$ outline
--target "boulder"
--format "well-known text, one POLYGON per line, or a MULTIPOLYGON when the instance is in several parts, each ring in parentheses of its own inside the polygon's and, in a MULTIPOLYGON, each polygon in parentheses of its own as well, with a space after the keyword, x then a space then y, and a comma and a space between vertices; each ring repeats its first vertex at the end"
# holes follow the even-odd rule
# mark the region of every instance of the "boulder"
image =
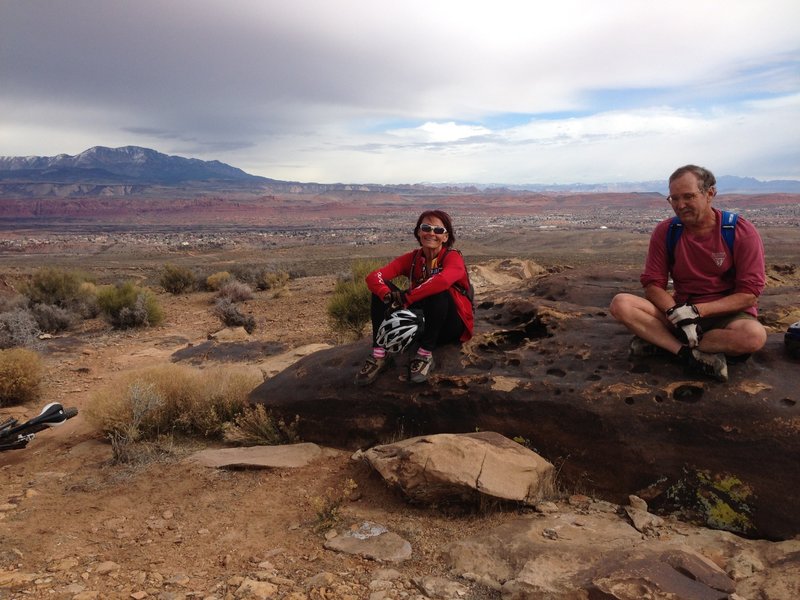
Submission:
MULTIPOLYGON (((481 295, 477 308, 475 337, 463 345, 436 349, 436 367, 426 384, 409 384, 402 364, 382 374, 372 386, 359 389, 352 380, 369 351, 368 339, 311 354, 257 387, 250 395, 251 402, 265 404, 276 417, 290 420, 299 415, 299 435, 306 441, 353 451, 412 436, 492 431, 524 443, 556 467, 564 487, 577 486, 605 499, 621 504, 633 493, 645 500, 654 512, 677 511, 692 520, 749 536, 786 540, 800 533, 800 438, 800 368, 783 351, 782 329, 771 332, 766 347, 744 363, 729 365, 730 381, 721 383, 687 373, 675 360, 665 356, 631 360, 628 356, 629 333, 608 314, 607 305, 617 291, 637 291, 638 274, 632 270, 612 270, 600 267, 590 271, 571 269, 548 274, 515 287, 481 295)), ((796 289, 778 286, 761 298, 762 313, 770 319, 797 305, 796 289)))
POLYGON ((466 434, 440 434, 413 438, 386 445, 376 446, 359 455, 367 462, 391 485, 400 489, 411 500, 427 504, 442 504, 475 499, 480 495, 533 505, 553 493, 554 466, 519 444, 495 432, 478 432, 466 434))

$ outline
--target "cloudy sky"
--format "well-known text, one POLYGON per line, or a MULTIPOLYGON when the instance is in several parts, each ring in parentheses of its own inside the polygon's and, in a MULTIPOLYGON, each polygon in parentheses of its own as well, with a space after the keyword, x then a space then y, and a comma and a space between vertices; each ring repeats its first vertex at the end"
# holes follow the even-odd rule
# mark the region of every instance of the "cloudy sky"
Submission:
POLYGON ((800 8, 799 0, 675 0, 668 2, 625 0, 481 0, 0 0, 0 156, 76 154, 92 146, 144 146, 169 154, 221 161, 265 177, 297 181, 384 183, 451 182, 500 183, 558 183, 662 180, 681 163, 696 162, 718 173, 769 179, 800 179, 800 8))

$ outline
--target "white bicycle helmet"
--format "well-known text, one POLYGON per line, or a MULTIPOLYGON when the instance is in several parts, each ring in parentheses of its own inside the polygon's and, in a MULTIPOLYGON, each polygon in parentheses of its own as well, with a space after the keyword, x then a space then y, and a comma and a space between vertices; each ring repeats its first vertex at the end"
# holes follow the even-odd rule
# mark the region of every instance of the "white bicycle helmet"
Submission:
POLYGON ((392 353, 400 353, 407 349, 422 331, 424 322, 423 317, 408 309, 400 309, 395 311, 384 320, 379 327, 375 343, 392 353))

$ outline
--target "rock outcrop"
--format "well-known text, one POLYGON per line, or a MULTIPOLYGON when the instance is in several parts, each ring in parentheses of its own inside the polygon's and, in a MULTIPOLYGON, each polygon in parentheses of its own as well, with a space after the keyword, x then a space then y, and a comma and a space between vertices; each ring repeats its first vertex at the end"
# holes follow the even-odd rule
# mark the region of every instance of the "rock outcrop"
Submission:
MULTIPOLYGON (((617 291, 637 291, 635 271, 598 270, 590 271, 567 270, 544 275, 515 289, 482 294, 476 312, 476 335, 468 343, 436 350, 437 367, 426 385, 409 385, 402 367, 387 371, 371 388, 356 388, 352 378, 370 349, 366 340, 312 354, 260 385, 251 395, 251 401, 265 404, 275 415, 288 419, 300 416, 299 436, 305 441, 352 450, 416 435, 493 431, 524 443, 556 466, 563 487, 576 486, 618 503, 634 492, 646 500, 654 511, 679 511, 688 519, 750 536, 784 539, 800 534, 800 405, 800 367, 783 353, 782 333, 774 329, 764 349, 742 364, 730 364, 730 381, 724 384, 691 376, 669 357, 630 360, 627 352, 630 334, 607 313, 606 306, 617 291)), ((762 297, 761 311, 767 320, 797 311, 796 283, 776 284, 762 297)))

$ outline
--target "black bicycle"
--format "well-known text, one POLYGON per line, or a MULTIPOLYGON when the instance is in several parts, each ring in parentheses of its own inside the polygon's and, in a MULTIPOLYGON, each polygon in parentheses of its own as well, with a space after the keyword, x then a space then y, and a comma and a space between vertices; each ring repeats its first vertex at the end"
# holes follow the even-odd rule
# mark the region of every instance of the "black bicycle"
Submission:
POLYGON ((64 408, 60 403, 54 402, 46 405, 38 415, 19 425, 18 419, 10 418, 0 424, 0 451, 25 448, 29 442, 34 439, 36 433, 48 428, 57 426, 78 414, 77 408, 64 408))

